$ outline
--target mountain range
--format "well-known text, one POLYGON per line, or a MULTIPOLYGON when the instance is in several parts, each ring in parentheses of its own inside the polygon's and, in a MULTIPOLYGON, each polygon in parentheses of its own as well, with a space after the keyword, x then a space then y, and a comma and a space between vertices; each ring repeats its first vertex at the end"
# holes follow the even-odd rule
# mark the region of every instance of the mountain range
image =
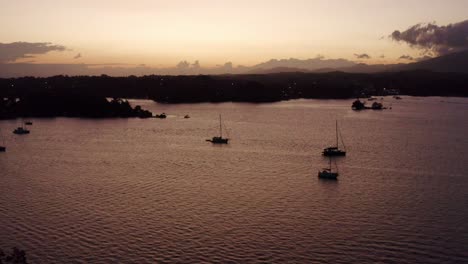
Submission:
POLYGON ((43 77, 59 75, 68 75, 72 76, 85 75, 95 76, 103 74, 111 76, 128 76, 133 75, 137 76, 152 75, 211 75, 234 74, 264 74, 297 72, 312 73, 342 72, 349 73, 368 73, 395 72, 415 70, 424 70, 436 72, 455 72, 468 73, 468 50, 406 64, 371 64, 359 63, 344 59, 326 59, 321 56, 315 58, 302 60, 293 58, 287 59, 274 59, 252 66, 240 66, 234 67, 230 62, 211 68, 200 67, 196 62, 197 68, 192 64, 185 62, 186 67, 155 68, 142 65, 126 67, 119 65, 66 64, 47 64, 25 63, 0 63, 0 78, 30 76, 43 77))
POLYGON ((321 58, 302 60, 295 59, 281 60, 273 60, 253 66, 249 69, 248 73, 257 74, 266 74, 284 72, 312 72, 321 73, 337 71, 352 73, 365 73, 392 72, 412 70, 425 70, 437 72, 457 72, 468 73, 468 50, 459 52, 406 64, 401 63, 397 64, 371 64, 357 63, 343 59, 335 59, 325 60, 321 58))

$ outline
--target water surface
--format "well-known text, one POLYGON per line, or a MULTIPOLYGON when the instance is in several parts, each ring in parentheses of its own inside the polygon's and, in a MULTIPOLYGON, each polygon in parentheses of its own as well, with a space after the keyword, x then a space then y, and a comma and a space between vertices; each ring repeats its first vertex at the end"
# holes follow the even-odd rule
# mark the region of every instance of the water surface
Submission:
POLYGON ((391 110, 354 112, 350 108, 351 100, 299 100, 268 104, 244 104, 238 103, 175 105, 156 104, 150 101, 131 101, 157 113, 168 112, 168 119, 108 119, 104 120, 60 118, 34 119, 30 135, 16 136, 11 133, 18 121, 0 121, 0 127, 8 148, 6 153, 0 154, 0 248, 6 249, 15 245, 25 250, 31 263, 158 263, 170 262, 189 263, 212 262, 261 263, 269 262, 336 263, 364 262, 401 263, 468 263, 468 118, 468 99, 432 97, 428 98, 406 97, 399 101, 389 97, 384 100, 391 110), (320 155, 321 149, 335 142, 335 120, 337 120, 349 155, 336 161, 341 176, 337 182, 320 181, 316 172, 329 162, 320 155), (222 114, 231 142, 226 146, 215 146, 204 140, 217 134, 218 114, 222 114), (191 119, 182 118, 190 113, 191 119))

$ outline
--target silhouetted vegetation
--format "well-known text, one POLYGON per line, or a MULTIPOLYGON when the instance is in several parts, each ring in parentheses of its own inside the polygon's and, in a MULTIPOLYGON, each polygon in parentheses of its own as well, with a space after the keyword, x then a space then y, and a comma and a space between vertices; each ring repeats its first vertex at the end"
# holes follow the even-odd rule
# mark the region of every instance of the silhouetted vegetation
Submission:
POLYGON ((134 117, 147 118, 152 116, 151 112, 144 110, 139 106, 132 108, 128 101, 120 99, 113 99, 109 101, 103 97, 83 95, 50 95, 38 94, 34 95, 23 96, 19 98, 10 97, 0 101, 0 118, 31 117, 55 117, 59 116, 68 117, 83 117, 94 118, 117 117, 134 117))
POLYGON ((24 250, 21 250, 15 247, 14 247, 9 254, 0 249, 0 264, 6 264, 10 263, 15 264, 27 264, 26 254, 24 250))
MULTIPOLYGON (((11 98, 20 98, 29 105, 36 107, 45 106, 41 102, 53 103, 57 107, 63 99, 63 105, 75 105, 72 109, 64 108, 61 114, 67 116, 94 116, 127 116, 131 112, 126 105, 121 107, 127 109, 119 112, 120 107, 105 108, 104 97, 117 98, 146 98, 165 103, 223 102, 227 101, 240 102, 269 102, 301 98, 349 98, 373 95, 385 95, 385 89, 397 89, 402 94, 418 96, 468 96, 468 74, 460 73, 443 73, 424 71, 408 71, 406 72, 370 74, 358 74, 338 72, 324 73, 285 73, 258 75, 180 76, 159 76, 153 75, 140 77, 81 76, 72 77, 64 76, 57 76, 46 78, 25 77, 21 78, 0 79, 0 96, 11 98)), ((21 109, 28 115, 37 114, 37 108, 21 109)), ((38 114, 52 114, 53 110, 46 108, 38 114)))

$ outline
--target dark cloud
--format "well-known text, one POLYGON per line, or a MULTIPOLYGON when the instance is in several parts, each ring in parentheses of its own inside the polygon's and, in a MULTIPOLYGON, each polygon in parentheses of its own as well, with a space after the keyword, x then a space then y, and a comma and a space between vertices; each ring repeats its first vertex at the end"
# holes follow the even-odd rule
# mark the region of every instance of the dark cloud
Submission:
POLYGON ((82 57, 81 54, 82 53, 78 53, 75 57, 74 55, 74 59, 78 59, 82 57))
POLYGON ((466 20, 461 22, 444 26, 439 26, 434 23, 422 24, 417 24, 402 32, 395 30, 390 36, 390 38, 396 41, 406 43, 413 47, 425 50, 426 51, 432 52, 436 55, 443 55, 452 52, 468 49, 468 20, 466 20))
POLYGON ((65 51, 66 47, 59 45, 54 45, 50 43, 40 43, 18 42, 12 43, 0 43, 0 63, 5 62, 13 62, 18 59, 27 58, 34 58, 34 55, 43 54, 47 53, 51 51, 65 51))
POLYGON ((369 59, 372 57, 365 53, 362 54, 354 54, 354 56, 355 56, 359 59, 369 59))
POLYGON ((434 58, 430 56, 421 56, 423 57, 415 58, 415 60, 419 62, 419 61, 423 61, 434 58))
POLYGON ((412 56, 408 55, 403 55, 399 57, 400 61, 401 59, 406 60, 414 60, 414 58, 412 56))

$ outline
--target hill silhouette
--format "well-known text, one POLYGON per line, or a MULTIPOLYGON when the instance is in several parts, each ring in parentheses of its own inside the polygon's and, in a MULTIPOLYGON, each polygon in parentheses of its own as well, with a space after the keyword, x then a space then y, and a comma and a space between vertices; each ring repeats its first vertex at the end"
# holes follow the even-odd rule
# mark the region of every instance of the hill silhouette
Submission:
POLYGON ((162 76, 154 75, 138 77, 134 76, 124 77, 94 76, 57 76, 46 78, 25 77, 21 78, 0 79, 0 98, 6 98, 1 102, 14 102, 18 97, 32 107, 25 114, 40 114, 47 110, 49 105, 56 105, 56 111, 51 111, 46 115, 63 115, 92 116, 95 111, 90 111, 83 113, 84 109, 96 107, 96 112, 103 116, 120 116, 131 115, 140 116, 129 108, 127 113, 116 112, 112 105, 105 104, 105 98, 143 98, 165 103, 228 102, 249 102, 260 103, 302 98, 336 98, 340 99, 374 95, 385 95, 386 89, 396 89, 402 94, 418 96, 468 96, 468 73, 449 73, 415 70, 416 71, 389 72, 369 74, 365 73, 346 73, 342 72, 314 73, 288 72, 271 74, 175 76, 162 76), (68 104, 60 103, 64 99, 68 104), (65 108, 73 106, 72 110, 65 108))

